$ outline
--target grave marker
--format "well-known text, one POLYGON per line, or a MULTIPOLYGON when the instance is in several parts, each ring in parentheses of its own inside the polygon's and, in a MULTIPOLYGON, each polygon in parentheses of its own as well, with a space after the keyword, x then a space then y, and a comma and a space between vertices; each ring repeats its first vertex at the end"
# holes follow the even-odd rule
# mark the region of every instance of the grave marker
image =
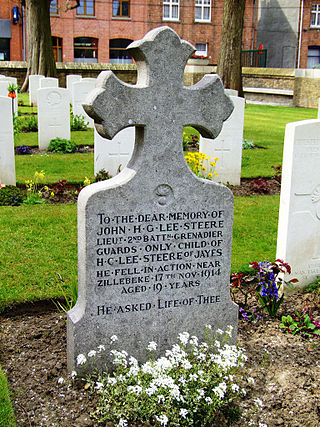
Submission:
POLYGON ((77 82, 72 83, 72 109, 75 116, 77 115, 84 116, 85 120, 89 123, 89 127, 94 128, 94 122, 92 118, 87 115, 82 106, 82 104, 88 95, 95 87, 96 79, 92 78, 84 78, 77 82))
POLYGON ((156 341, 160 352, 176 341, 178 332, 187 331, 203 338, 206 324, 224 329, 231 324, 235 329, 232 342, 236 339, 238 312, 237 307, 230 299, 229 286, 232 232, 233 196, 229 189, 221 185, 197 178, 185 163, 182 147, 183 126, 193 125, 208 137, 216 137, 221 130, 222 124, 232 112, 232 104, 225 94, 220 78, 209 74, 193 87, 183 87, 184 66, 195 49, 168 27, 161 27, 151 31, 141 40, 131 44, 128 49, 136 61, 138 70, 138 80, 135 86, 121 82, 112 72, 107 71, 100 74, 96 88, 88 97, 84 106, 87 112, 94 117, 97 130, 105 137, 111 139, 122 129, 128 126, 136 126, 136 138, 133 156, 125 169, 112 179, 90 185, 80 192, 78 203, 78 241, 79 283, 77 304, 68 314, 68 367, 73 370, 77 355, 105 345, 107 358, 109 354, 110 336, 116 334, 121 340, 121 347, 141 361, 146 357, 145 349, 150 340, 156 341))
MULTIPOLYGON (((17 86, 17 78, 13 77, 2 77, 0 78, 1 90, 1 96, 8 96, 8 86, 11 82, 12 83, 16 86, 17 86)), ((18 113, 18 94, 17 89, 15 92, 16 96, 13 101, 13 105, 14 113, 17 117, 18 113)))
POLYGON ((47 149, 51 139, 58 137, 68 139, 70 139, 70 95, 68 90, 64 88, 54 88, 50 87, 48 88, 42 88, 38 89, 37 97, 38 101, 38 143, 40 149, 47 149))
POLYGON ((15 165, 14 148, 13 126, 12 113, 12 107, 11 98, 2 96, 0 96, 0 164, 0 184, 12 185, 16 185, 15 165))
MULTIPOLYGON (((199 151, 210 157, 212 162, 215 157, 219 159, 216 163, 216 171, 219 176, 213 176, 213 180, 216 182, 228 183, 232 185, 240 185, 241 169, 242 149, 244 118, 245 99, 237 96, 230 96, 231 99, 234 105, 234 109, 230 117, 224 122, 221 133, 214 140, 206 138, 200 137, 199 151)), ((207 171, 211 170, 207 164, 207 171)))
POLYGON ((310 283, 320 275, 320 120, 307 120, 287 124, 286 128, 283 159, 280 204, 277 247, 277 257, 288 263, 292 269, 291 275, 285 275, 285 281, 295 277, 300 281, 294 286, 303 287, 310 283))
POLYGON ((41 77, 43 78, 39 79, 39 88, 40 88, 59 87, 59 81, 57 78, 49 77, 41 77))
POLYGON ((45 77, 42 75, 30 75, 29 78, 29 104, 32 106, 37 105, 37 91, 40 87, 40 79, 42 79, 45 77))
POLYGON ((74 82, 78 82, 81 81, 82 77, 81 75, 67 75, 66 78, 66 86, 70 93, 72 92, 72 85, 74 82))
POLYGON ((94 129, 94 173, 97 174, 102 169, 110 173, 108 175, 114 176, 118 173, 119 167, 122 171, 126 166, 132 155, 135 138, 135 131, 134 127, 128 127, 117 133, 111 141, 103 137, 94 129))

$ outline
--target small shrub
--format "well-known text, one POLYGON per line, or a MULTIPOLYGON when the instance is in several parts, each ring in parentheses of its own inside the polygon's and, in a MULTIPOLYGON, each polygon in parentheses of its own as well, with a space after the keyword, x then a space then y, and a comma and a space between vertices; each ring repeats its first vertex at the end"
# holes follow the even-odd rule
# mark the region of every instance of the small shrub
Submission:
POLYGON ((0 184, 0 206, 17 206, 21 204, 25 198, 25 194, 23 190, 18 188, 17 187, 12 185, 2 186, 0 184))
POLYGON ((291 315, 286 316, 282 316, 282 321, 279 326, 286 333, 294 335, 300 334, 303 338, 309 338, 314 335, 320 335, 320 324, 318 321, 314 321, 312 317, 305 311, 302 315, 297 311, 291 315))
POLYGON ((64 179, 65 180, 59 180, 54 186, 52 190, 52 192, 55 194, 53 195, 63 194, 66 188, 66 183, 68 182, 64 179))
POLYGON ((55 138, 51 140, 47 150, 53 152, 57 152, 72 153, 76 151, 77 149, 77 145, 72 141, 66 139, 60 138, 55 138))
POLYGON ((189 145, 190 144, 194 145, 198 145, 199 141, 199 136, 195 134, 187 134, 184 130, 183 135, 183 149, 184 151, 188 151, 189 145))
POLYGON ((31 153, 31 148, 28 146, 22 145, 18 147, 14 150, 16 150, 16 154, 21 155, 30 155, 31 153))
POLYGON ((104 170, 106 169, 101 169, 95 176, 95 182, 103 181, 108 179, 113 178, 108 174, 110 173, 104 170))
POLYGON ((251 141, 244 139, 243 140, 242 147, 245 151, 247 149, 251 149, 255 148, 255 144, 251 141))
POLYGON ((254 191, 260 194, 267 194, 271 191, 272 187, 272 185, 270 184, 265 180, 261 178, 257 179, 250 181, 250 186, 253 190, 254 191))
POLYGON ((13 116, 13 128, 14 136, 18 135, 21 131, 21 122, 19 118, 20 117, 18 117, 14 115, 13 116))
POLYGON ((38 121, 37 116, 33 115, 29 115, 19 119, 21 132, 37 132, 38 130, 38 121))
POLYGON ((88 129, 89 122, 84 119, 86 118, 82 115, 73 115, 73 113, 71 113, 71 119, 70 121, 71 131, 84 131, 88 129))

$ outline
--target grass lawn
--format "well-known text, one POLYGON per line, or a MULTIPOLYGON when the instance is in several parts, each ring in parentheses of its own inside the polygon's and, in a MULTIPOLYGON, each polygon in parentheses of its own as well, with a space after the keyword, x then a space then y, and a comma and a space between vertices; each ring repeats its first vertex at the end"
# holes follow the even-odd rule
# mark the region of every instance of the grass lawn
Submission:
POLYGON ((6 378, 0 366, 0 426, 5 427, 15 427, 16 425, 15 418, 12 406, 10 400, 8 386, 6 378))

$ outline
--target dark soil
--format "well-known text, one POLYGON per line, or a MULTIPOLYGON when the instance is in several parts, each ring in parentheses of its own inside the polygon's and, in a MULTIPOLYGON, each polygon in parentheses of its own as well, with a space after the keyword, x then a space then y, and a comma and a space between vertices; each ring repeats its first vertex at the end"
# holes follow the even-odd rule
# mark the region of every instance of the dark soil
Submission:
MULTIPOLYGON (((15 412, 19 426, 37 426, 78 427, 99 425, 89 415, 95 411, 96 400, 85 389, 85 384, 79 380, 73 382, 67 380, 66 359, 66 324, 64 318, 47 302, 43 302, 6 313, 0 317, 0 362, 8 379, 15 412), (59 378, 66 380, 59 385, 59 378)), ((273 320, 266 316, 255 324, 243 320, 239 321, 238 343, 246 349, 248 376, 254 377, 255 383, 249 387, 246 383, 247 395, 240 401, 244 416, 242 421, 233 425, 242 427, 250 425, 285 426, 306 426, 315 427, 320 425, 320 336, 308 339, 297 336, 284 334, 279 328, 279 320, 273 320), (259 410, 256 402, 257 397, 264 405, 259 410)), ((288 296, 281 307, 279 316, 308 307, 314 318, 319 320, 320 310, 319 298, 309 293, 288 296)))

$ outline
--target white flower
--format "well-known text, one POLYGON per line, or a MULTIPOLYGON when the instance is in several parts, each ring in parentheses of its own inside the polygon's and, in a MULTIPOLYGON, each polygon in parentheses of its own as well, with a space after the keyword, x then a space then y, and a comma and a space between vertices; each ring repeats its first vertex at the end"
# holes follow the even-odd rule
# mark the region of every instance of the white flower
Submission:
POLYGON ((100 382, 96 382, 96 384, 95 388, 97 391, 101 391, 104 387, 103 383, 100 382))
POLYGON ((165 397, 163 395, 159 395, 157 396, 158 398, 158 403, 161 403, 165 401, 165 397))
POLYGON ((207 325, 206 323, 205 328, 211 330, 212 329, 212 325, 208 324, 207 325))
POLYGON ((211 398, 212 397, 206 397, 205 400, 207 403, 212 403, 213 402, 211 398))
POLYGON ((180 340, 182 344, 186 345, 188 342, 190 335, 188 332, 183 332, 178 335, 178 339, 180 340))
POLYGON ((119 422, 119 427, 126 427, 127 425, 127 421, 123 419, 120 419, 119 422))
POLYGON ((118 337, 116 335, 112 335, 110 338, 110 339, 112 343, 116 341, 118 341, 118 337))
POLYGON ((189 341, 190 344, 196 346, 198 346, 198 338, 195 336, 191 336, 190 340, 189 341))
POLYGON ((59 383, 57 384, 63 384, 64 380, 64 378, 62 377, 60 377, 57 382, 59 383))
POLYGON ((199 393, 198 400, 202 399, 200 398, 203 397, 205 393, 203 389, 197 389, 198 395, 199 393))
POLYGON ((137 376, 139 372, 139 367, 136 365, 132 365, 134 366, 131 366, 127 374, 129 377, 132 376, 137 376))
POLYGON ((180 411, 180 415, 184 418, 186 418, 187 414, 189 413, 187 409, 181 408, 180 411))
POLYGON ((239 391, 239 386, 236 384, 232 384, 231 387, 232 392, 236 393, 237 392, 239 391))
POLYGON ((151 351, 155 351, 157 348, 157 343, 153 341, 151 341, 147 347, 147 350, 151 351))
POLYGON ((90 358, 95 356, 96 355, 96 351, 95 350, 91 350, 90 352, 89 350, 88 357, 90 358))
POLYGON ((188 361, 190 360, 184 359, 183 359, 181 363, 181 364, 184 369, 188 369, 188 370, 192 368, 192 366, 190 362, 188 361))
POLYGON ((227 386, 225 382, 222 382, 217 386, 213 388, 213 392, 221 398, 219 399, 223 399, 224 396, 227 388, 227 386))
POLYGON ((127 389, 128 392, 133 393, 140 394, 142 391, 143 390, 141 386, 137 385, 135 386, 128 386, 127 389))
POLYGON ((138 363, 137 359, 132 356, 130 356, 129 361, 129 365, 132 365, 137 366, 138 364, 138 363))
POLYGON ((183 385, 187 384, 186 383, 186 379, 183 377, 181 377, 181 379, 180 377, 178 381, 183 385))
POLYGON ((216 332, 218 334, 223 335, 224 333, 221 329, 217 329, 216 332))
POLYGON ((99 353, 100 352, 105 351, 105 346, 103 345, 99 345, 98 348, 99 353))
POLYGON ((159 425, 163 425, 166 426, 168 422, 169 421, 167 416, 165 414, 161 414, 163 415, 157 416, 155 415, 156 420, 161 424, 159 425))
POLYGON ((77 372, 74 370, 73 370, 70 375, 70 376, 72 379, 76 377, 77 376, 77 372))
POLYGON ((255 401, 253 402, 257 405, 255 406, 260 406, 262 408, 263 407, 263 403, 261 399, 257 398, 253 400, 255 401))
POLYGON ((112 377, 108 377, 107 379, 107 383, 113 385, 117 383, 117 382, 116 378, 112 377))
POLYGON ((254 384, 254 379, 252 377, 248 377, 247 380, 249 384, 254 384))
POLYGON ((85 364, 87 360, 85 356, 83 354, 79 354, 77 357, 77 365, 81 365, 85 364))
POLYGON ((195 382, 198 378, 198 375, 196 374, 191 374, 189 378, 191 379, 189 380, 194 380, 195 382))

